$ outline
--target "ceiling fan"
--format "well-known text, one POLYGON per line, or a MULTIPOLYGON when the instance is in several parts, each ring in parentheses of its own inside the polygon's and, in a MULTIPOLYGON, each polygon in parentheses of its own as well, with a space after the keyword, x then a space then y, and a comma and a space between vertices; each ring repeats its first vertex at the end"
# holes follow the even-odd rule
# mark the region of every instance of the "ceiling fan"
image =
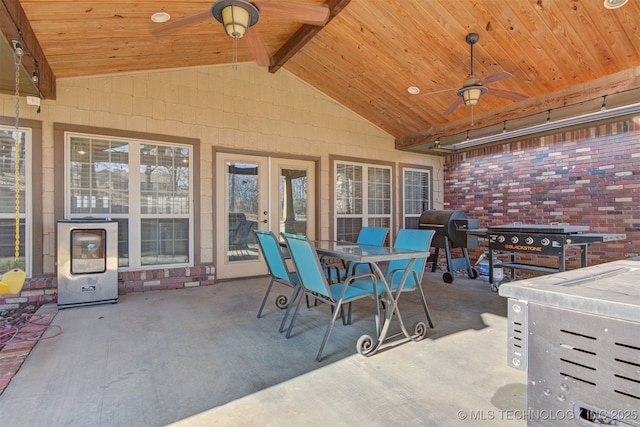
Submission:
POLYGON ((154 27, 150 32, 156 36, 161 36, 201 22, 213 17, 222 24, 227 35, 235 39, 243 39, 254 61, 261 66, 270 66, 270 56, 259 34, 253 26, 257 23, 262 13, 276 17, 280 17, 312 25, 323 26, 328 22, 330 11, 326 4, 319 5, 301 4, 293 1, 279 0, 256 0, 250 2, 246 0, 216 0, 210 9, 185 16, 163 25, 154 27))
POLYGON ((486 93, 513 101, 520 101, 528 98, 528 95, 504 89, 486 87, 485 84, 491 83, 511 77, 511 74, 505 71, 500 71, 489 75, 483 79, 479 79, 474 76, 473 45, 479 41, 479 35, 476 33, 469 33, 466 37, 466 41, 470 46, 470 73, 468 78, 456 93, 457 97, 453 102, 443 113, 445 116, 451 114, 463 101, 465 105, 473 107, 478 103, 481 95, 486 93))

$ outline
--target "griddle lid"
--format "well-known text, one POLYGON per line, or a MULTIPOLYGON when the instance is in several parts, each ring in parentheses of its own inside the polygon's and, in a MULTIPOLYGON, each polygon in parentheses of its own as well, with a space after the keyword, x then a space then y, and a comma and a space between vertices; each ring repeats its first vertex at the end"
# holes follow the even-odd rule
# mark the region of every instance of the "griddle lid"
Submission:
POLYGON ((487 231, 502 232, 527 233, 560 234, 579 233, 589 231, 589 227, 587 226, 552 224, 535 224, 514 223, 502 225, 489 226, 487 231))

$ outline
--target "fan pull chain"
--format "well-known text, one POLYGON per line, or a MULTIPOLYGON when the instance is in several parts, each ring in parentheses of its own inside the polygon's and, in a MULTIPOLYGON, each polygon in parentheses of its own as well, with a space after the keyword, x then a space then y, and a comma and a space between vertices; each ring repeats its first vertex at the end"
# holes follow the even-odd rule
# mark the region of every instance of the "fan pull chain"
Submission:
POLYGON ((235 71, 237 71, 238 66, 237 65, 237 38, 233 37, 232 40, 233 45, 232 52, 232 69, 235 71))
POLYGON ((19 166, 20 144, 19 115, 19 95, 20 73, 20 66, 23 53, 22 49, 18 43, 16 43, 14 52, 15 74, 15 118, 14 141, 14 179, 15 201, 15 249, 14 253, 15 259, 15 268, 17 268, 19 263, 20 249, 20 175, 19 166))

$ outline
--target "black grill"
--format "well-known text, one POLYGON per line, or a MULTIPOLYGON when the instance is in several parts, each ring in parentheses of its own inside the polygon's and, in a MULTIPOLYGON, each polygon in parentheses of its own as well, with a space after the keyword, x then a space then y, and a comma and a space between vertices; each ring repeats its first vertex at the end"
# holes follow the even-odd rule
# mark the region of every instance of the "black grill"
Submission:
POLYGON ((429 210, 423 212, 420 217, 419 226, 422 229, 434 230, 435 234, 432 241, 432 245, 435 250, 429 259, 432 264, 432 272, 436 271, 440 248, 445 250, 447 261, 447 271, 443 275, 443 280, 447 283, 452 283, 454 278, 452 272, 456 270, 466 269, 469 277, 474 279, 478 277, 478 272, 472 267, 470 263, 467 249, 477 247, 478 245, 477 237, 467 233, 467 230, 478 229, 478 221, 474 219, 468 219, 465 213, 460 210, 429 210), (460 258, 453 258, 451 252, 452 248, 460 248, 463 256, 460 258))

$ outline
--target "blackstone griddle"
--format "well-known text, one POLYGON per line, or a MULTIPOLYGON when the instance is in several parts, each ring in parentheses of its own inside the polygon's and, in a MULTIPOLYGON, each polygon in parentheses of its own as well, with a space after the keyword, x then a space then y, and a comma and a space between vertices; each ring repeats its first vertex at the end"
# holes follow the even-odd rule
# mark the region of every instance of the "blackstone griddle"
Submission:
POLYGON ((514 223, 510 224, 491 226, 485 229, 470 230, 470 234, 488 238, 489 256, 489 281, 493 289, 497 291, 497 285, 493 280, 493 267, 499 267, 511 269, 511 279, 515 281, 515 270, 521 269, 546 273, 553 273, 565 271, 566 248, 571 247, 579 247, 581 257, 581 267, 587 267, 587 249, 589 244, 626 239, 626 234, 616 234, 586 233, 590 230, 588 226, 553 224, 535 224, 514 223), (517 262, 515 253, 525 253, 537 255, 554 256, 558 258, 558 268, 517 262), (505 256, 509 257, 507 261, 500 260, 497 256, 505 256))

